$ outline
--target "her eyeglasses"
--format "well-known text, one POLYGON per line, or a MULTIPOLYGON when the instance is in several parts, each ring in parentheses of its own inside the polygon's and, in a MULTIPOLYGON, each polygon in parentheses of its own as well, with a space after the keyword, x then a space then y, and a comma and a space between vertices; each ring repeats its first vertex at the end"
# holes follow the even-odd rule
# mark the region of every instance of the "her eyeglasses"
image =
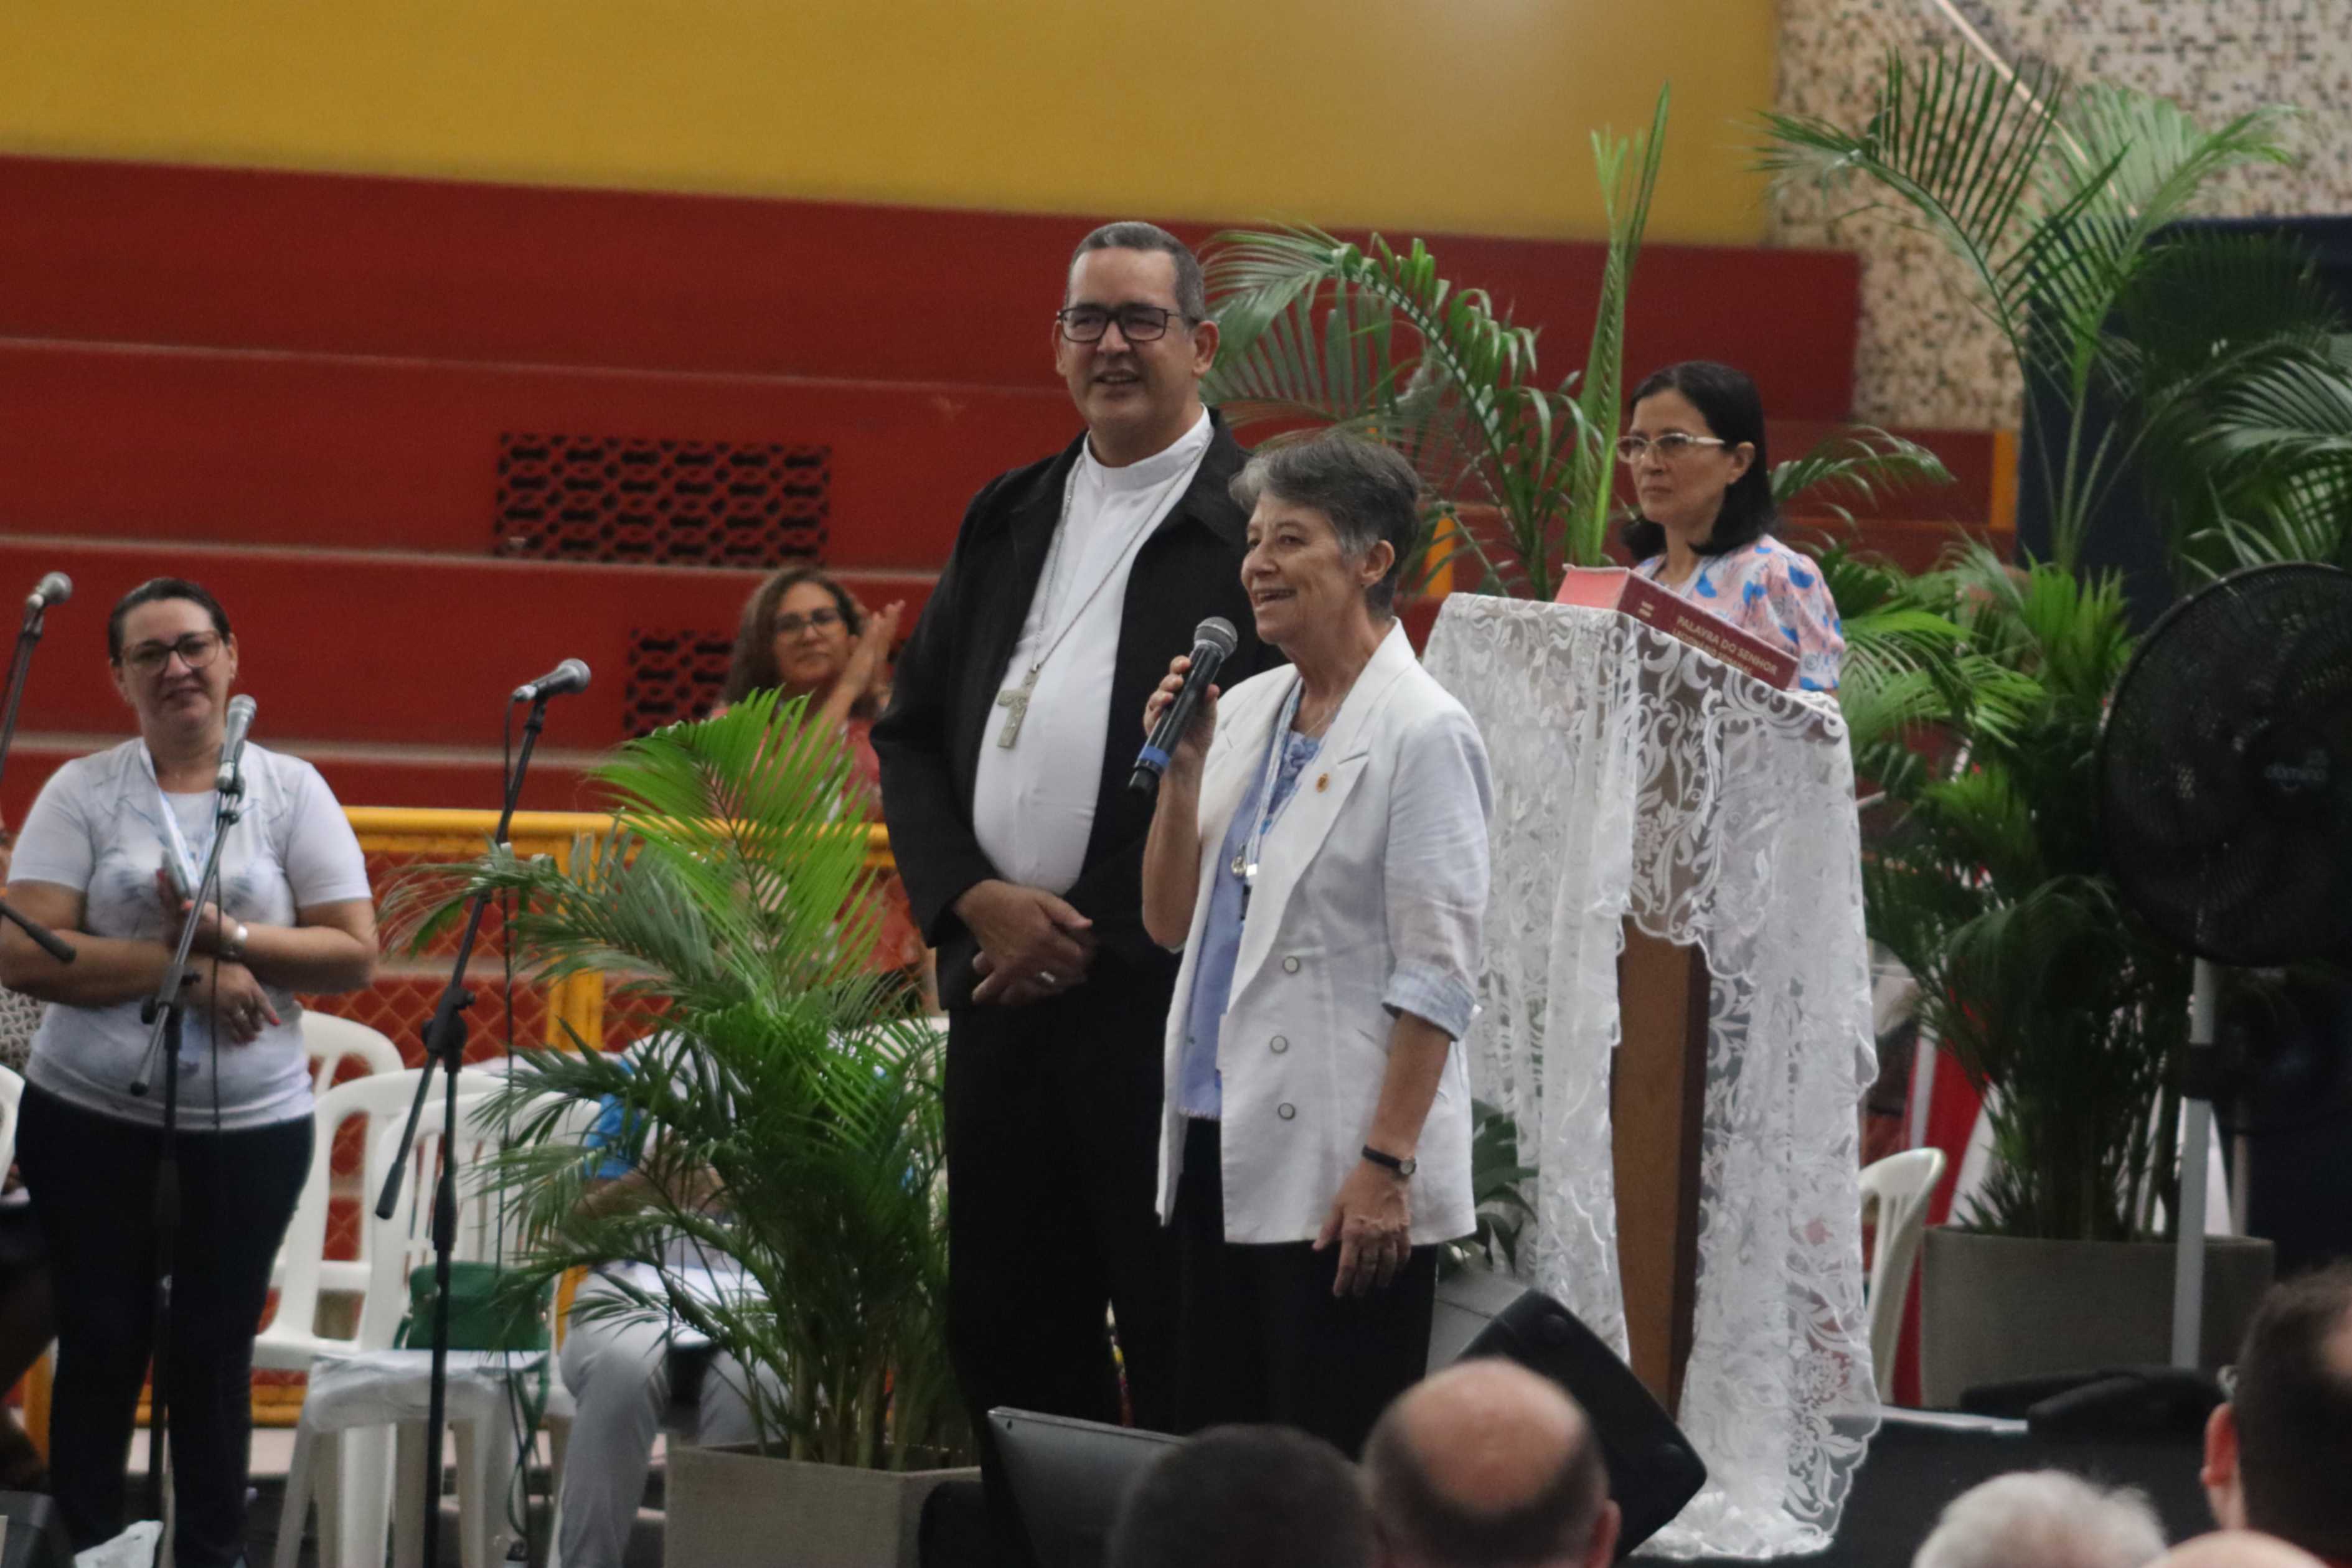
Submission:
POLYGON ((171 643, 149 642, 137 645, 123 655, 122 664, 141 676, 151 676, 162 673, 174 653, 190 671, 207 667, 219 653, 224 640, 214 631, 188 633, 171 643))
POLYGON ((1679 432, 1666 432, 1654 438, 1633 435, 1623 436, 1616 444, 1616 453, 1620 460, 1630 466, 1638 463, 1654 449, 1662 460, 1671 463, 1697 447, 1724 447, 1730 444, 1721 438, 1695 435, 1679 432))
POLYGON ((781 637, 794 637, 811 627, 827 629, 842 623, 844 618, 836 609, 820 608, 806 614, 792 613, 779 614, 773 621, 774 635, 781 637))

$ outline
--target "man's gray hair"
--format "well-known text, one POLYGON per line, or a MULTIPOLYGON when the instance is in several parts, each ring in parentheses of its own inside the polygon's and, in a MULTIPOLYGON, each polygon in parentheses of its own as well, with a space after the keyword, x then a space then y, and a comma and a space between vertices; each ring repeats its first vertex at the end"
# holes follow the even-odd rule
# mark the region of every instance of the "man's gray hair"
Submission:
POLYGON ((2146 1495, 2128 1488, 2107 1490, 2061 1470, 2039 1470, 2003 1475, 1972 1488, 1951 1501, 1913 1559, 1912 1568, 2143 1568, 2167 1551, 2161 1525, 2146 1495))
POLYGON ((1074 268, 1079 258, 1089 252, 1111 249, 1124 249, 1167 254, 1172 258, 1175 271, 1175 297, 1179 311, 1195 324, 1209 319, 1202 269, 1193 252, 1172 234, 1149 222, 1127 220, 1104 225, 1086 235, 1073 251, 1070 265, 1074 268))
POLYGON ((1388 573, 1366 590, 1366 603, 1377 615, 1390 612, 1405 560, 1420 534, 1422 482, 1411 464, 1392 448, 1363 438, 1335 431, 1258 450, 1230 484, 1230 494, 1246 514, 1265 497, 1320 511, 1332 524, 1346 557, 1359 559, 1384 538, 1396 553, 1388 573))

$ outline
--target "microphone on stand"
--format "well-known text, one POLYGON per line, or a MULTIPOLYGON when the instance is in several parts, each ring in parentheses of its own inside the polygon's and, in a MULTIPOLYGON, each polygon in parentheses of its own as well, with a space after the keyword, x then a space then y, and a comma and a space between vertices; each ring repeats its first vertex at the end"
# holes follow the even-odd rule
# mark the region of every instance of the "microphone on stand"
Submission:
POLYGON ((1230 621, 1213 616, 1200 622, 1190 654, 1191 664, 1182 687, 1160 719, 1140 752, 1128 785, 1129 791, 1149 798, 1155 796, 1173 750, 1181 740, 1223 661, 1237 647, 1238 636, 1230 621))
POLYGON ((567 658, 548 674, 516 688, 509 701, 516 703, 529 703, 555 695, 583 691, 590 684, 591 673, 584 662, 575 658, 567 658))
POLYGON ((227 707, 216 782, 216 791, 226 798, 242 794, 242 755, 257 708, 256 700, 249 695, 241 694, 231 698, 227 707))
POLYGON ((37 611, 69 601, 73 591, 72 580, 63 572, 50 572, 44 576, 26 600, 27 611, 37 611))

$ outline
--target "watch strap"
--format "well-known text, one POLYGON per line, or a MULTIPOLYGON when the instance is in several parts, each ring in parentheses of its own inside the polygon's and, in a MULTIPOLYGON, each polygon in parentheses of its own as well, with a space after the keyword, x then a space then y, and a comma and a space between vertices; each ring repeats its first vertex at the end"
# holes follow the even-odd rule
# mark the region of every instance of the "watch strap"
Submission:
POLYGON ((1401 1176, 1411 1177, 1417 1168, 1417 1161, 1412 1158, 1397 1156, 1366 1145, 1360 1152, 1364 1159, 1401 1176))

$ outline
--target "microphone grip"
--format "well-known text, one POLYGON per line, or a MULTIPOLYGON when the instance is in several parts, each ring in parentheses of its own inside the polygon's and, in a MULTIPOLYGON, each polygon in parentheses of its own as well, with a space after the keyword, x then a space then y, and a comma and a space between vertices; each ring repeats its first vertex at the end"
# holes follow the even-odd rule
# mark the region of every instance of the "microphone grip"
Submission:
POLYGON ((1183 685, 1154 727, 1139 753, 1127 787, 1130 792, 1149 799, 1155 798, 1163 774, 1172 761, 1172 754, 1187 731, 1209 686, 1213 683, 1224 655, 1222 650, 1206 643, 1195 646, 1191 654, 1192 664, 1183 685))

